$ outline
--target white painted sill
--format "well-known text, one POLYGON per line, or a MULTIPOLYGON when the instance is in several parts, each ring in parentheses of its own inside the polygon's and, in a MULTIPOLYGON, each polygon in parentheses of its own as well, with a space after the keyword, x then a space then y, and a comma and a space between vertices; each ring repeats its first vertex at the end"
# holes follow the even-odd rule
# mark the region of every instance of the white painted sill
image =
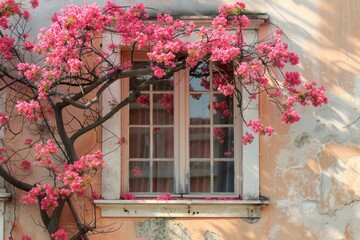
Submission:
POLYGON ((95 205, 101 209, 101 217, 175 217, 228 217, 233 218, 235 217, 253 219, 259 219, 261 216, 261 209, 270 203, 269 201, 251 200, 249 201, 245 200, 94 200, 95 205))

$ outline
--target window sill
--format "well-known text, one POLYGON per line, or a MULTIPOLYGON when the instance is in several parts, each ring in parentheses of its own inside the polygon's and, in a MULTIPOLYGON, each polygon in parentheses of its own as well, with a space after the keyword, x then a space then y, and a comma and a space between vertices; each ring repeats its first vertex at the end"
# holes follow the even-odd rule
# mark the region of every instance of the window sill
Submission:
POLYGON ((269 205, 270 201, 265 201, 253 200, 249 201, 243 200, 94 200, 95 205, 101 209, 101 216, 104 217, 235 217, 251 219, 259 219, 261 216, 261 210, 264 206, 269 205))

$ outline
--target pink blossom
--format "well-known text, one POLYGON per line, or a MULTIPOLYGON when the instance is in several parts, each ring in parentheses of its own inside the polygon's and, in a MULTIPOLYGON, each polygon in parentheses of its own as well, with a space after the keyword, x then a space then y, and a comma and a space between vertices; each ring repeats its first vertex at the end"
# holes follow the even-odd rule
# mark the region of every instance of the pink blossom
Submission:
POLYGON ((224 143, 224 139, 226 136, 226 135, 222 128, 214 128, 213 134, 214 138, 215 136, 217 140, 222 144, 224 143))
POLYGON ((159 195, 157 196, 157 200, 172 200, 173 199, 170 193, 166 193, 165 195, 159 195))
POLYGON ((27 138, 24 140, 24 144, 27 145, 31 145, 33 141, 31 138, 27 138))
POLYGON ((153 67, 152 68, 152 69, 154 73, 154 74, 157 78, 161 78, 165 76, 166 75, 165 71, 157 66, 153 67))
POLYGON ((227 103, 227 100, 225 100, 219 103, 217 102, 213 102, 213 108, 216 112, 221 113, 222 120, 223 119, 233 116, 232 115, 232 113, 227 103))
POLYGON ((118 141, 119 146, 120 145, 125 144, 129 143, 128 142, 125 136, 122 136, 118 141))
POLYGON ((24 10, 22 14, 25 20, 28 21, 29 21, 30 17, 30 15, 29 11, 25 10, 24 10))
POLYGON ((120 199, 129 200, 136 200, 136 196, 130 193, 126 193, 120 197, 122 198, 120 199))
POLYGON ((7 162, 8 160, 9 159, 5 156, 7 149, 4 147, 0 147, 0 164, 3 164, 7 162))
POLYGON ((143 174, 142 169, 138 166, 136 165, 131 171, 132 174, 137 177, 141 177, 143 174))
POLYGON ((30 100, 29 102, 22 101, 18 101, 16 105, 17 111, 18 109, 19 114, 25 117, 30 120, 33 120, 41 118, 41 115, 38 113, 36 112, 41 108, 40 103, 34 100, 30 100))
POLYGON ((54 238, 54 240, 67 240, 68 238, 67 234, 64 229, 58 229, 55 233, 51 234, 51 238, 54 238))
POLYGON ((22 235, 21 238, 21 240, 31 240, 31 237, 30 236, 26 234, 27 235, 22 235))
POLYGON ((328 100, 326 96, 325 95, 325 90, 323 86, 319 87, 318 89, 317 84, 315 81, 314 81, 309 84, 305 83, 304 86, 307 91, 307 99, 309 99, 314 107, 320 106, 323 104, 327 104, 328 102, 328 100))
POLYGON ((34 43, 30 42, 24 42, 23 47, 24 50, 28 51, 32 51, 34 49, 35 45, 34 43))
POLYGON ((28 161, 24 159, 23 161, 22 159, 20 166, 24 169, 26 170, 31 168, 31 162, 28 161))
POLYGON ((170 93, 168 94, 165 93, 159 100, 158 98, 158 102, 163 108, 164 106, 169 114, 173 114, 174 107, 173 98, 173 94, 170 93))
POLYGON ((144 107, 150 105, 150 101, 147 95, 142 95, 137 98, 137 103, 141 104, 143 108, 144 107))
POLYGON ((292 108, 294 107, 288 107, 282 115, 281 119, 283 124, 291 124, 296 122, 300 120, 300 115, 292 108))
POLYGON ((39 5, 39 1, 37 0, 30 0, 30 5, 31 3, 32 8, 37 8, 39 5))
POLYGON ((0 54, 3 55, 4 55, 4 57, 8 59, 12 58, 13 54, 12 54, 11 50, 15 42, 15 40, 14 38, 10 38, 6 35, 0 38, 0 54))
POLYGON ((3 125, 5 125, 7 123, 8 119, 8 118, 7 114, 3 113, 0 112, 0 126, 3 125))
POLYGON ((234 85, 230 84, 226 84, 228 85, 221 85, 218 87, 218 91, 224 95, 227 96, 232 96, 234 93, 234 89, 235 89, 234 85))
POLYGON ((246 132, 244 137, 243 135, 242 137, 242 141, 244 145, 246 145, 252 143, 253 139, 254 141, 254 136, 250 133, 246 132))

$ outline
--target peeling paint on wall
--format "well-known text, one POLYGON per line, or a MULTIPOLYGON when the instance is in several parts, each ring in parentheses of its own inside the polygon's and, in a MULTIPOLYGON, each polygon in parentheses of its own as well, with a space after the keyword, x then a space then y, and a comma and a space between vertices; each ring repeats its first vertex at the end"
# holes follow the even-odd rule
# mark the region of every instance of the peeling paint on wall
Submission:
POLYGON ((192 240, 191 234, 192 235, 190 231, 180 223, 176 223, 173 219, 167 218, 152 218, 143 222, 136 222, 136 237, 147 237, 151 240, 175 240, 179 239, 184 240, 192 240))

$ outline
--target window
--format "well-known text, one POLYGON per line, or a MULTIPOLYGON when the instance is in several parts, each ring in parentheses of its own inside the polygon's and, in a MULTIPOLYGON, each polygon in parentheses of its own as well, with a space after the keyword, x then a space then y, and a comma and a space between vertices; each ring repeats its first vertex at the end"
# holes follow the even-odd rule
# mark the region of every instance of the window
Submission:
MULTIPOLYGON (((149 88, 144 94, 149 99, 149 104, 143 107, 139 104, 132 104, 114 116, 103 125, 103 144, 102 148, 105 155, 104 159, 107 165, 102 174, 102 196, 107 199, 119 199, 120 195, 129 192, 133 192, 140 196, 157 195, 168 192, 185 196, 236 196, 240 195, 246 200, 254 200, 259 199, 259 142, 257 136, 252 144, 243 147, 240 142, 241 134, 248 130, 237 117, 238 107, 233 107, 233 118, 222 118, 219 112, 214 109, 214 103, 219 104, 224 101, 230 106, 234 103, 228 99, 223 99, 217 95, 216 88, 207 89, 198 84, 200 81, 184 70, 176 73, 173 79, 165 81, 163 85, 149 88), (159 101, 166 95, 174 100, 173 114, 165 114, 168 110, 159 101), (112 136, 127 136, 129 150, 124 147, 114 149, 119 139, 112 136), (224 131, 223 145, 218 143, 224 131), (135 117, 138 113, 148 117, 135 117), (171 83, 175 88, 168 88, 171 83), (141 146, 141 150, 137 149, 136 145, 141 146), (138 141, 142 144, 132 144, 138 141), (234 143, 234 152, 231 151, 234 143)), ((111 90, 102 98, 104 111, 111 109, 108 103, 113 98, 120 99, 120 94, 128 94, 131 89, 127 81, 113 83, 111 90)), ((258 25, 263 23, 263 19, 252 19, 252 25, 245 31, 245 40, 250 42, 256 40, 258 25)), ((258 103, 253 100, 244 113, 248 119, 258 119, 258 103)), ((222 73, 231 74, 225 66, 210 66, 208 78, 214 81, 214 75, 222 73)), ((104 46, 116 40, 113 35, 104 33, 104 46)), ((139 53, 136 58, 139 64, 145 63, 146 59, 139 53)), ((212 21, 208 19, 198 20, 205 24, 212 21)), ((245 99, 247 92, 242 92, 245 99)), ((126 58, 126 52, 121 55, 126 58)), ((119 54, 117 61, 121 62, 119 54)))
MULTIPOLYGON (((161 80, 158 84, 148 86, 142 93, 137 102, 131 103, 123 109, 121 120, 121 131, 127 140, 127 144, 122 144, 122 169, 128 169, 128 174, 123 174, 122 179, 124 183, 123 193, 130 192, 140 196, 156 195, 167 193, 184 197, 191 196, 227 196, 236 197, 240 195, 241 166, 240 162, 241 134, 241 118, 238 107, 234 107, 235 101, 232 96, 225 96, 217 91, 217 86, 229 82, 232 78, 233 68, 231 64, 226 65, 216 64, 201 64, 196 70, 191 73, 183 71, 175 75, 173 79, 161 80)), ((122 96, 126 97, 140 84, 146 79, 133 78, 122 82, 122 96)), ((136 54, 134 60, 133 67, 140 68, 147 64, 146 59, 146 54, 136 54)), ((130 59, 129 54, 123 53, 123 61, 130 59)))

